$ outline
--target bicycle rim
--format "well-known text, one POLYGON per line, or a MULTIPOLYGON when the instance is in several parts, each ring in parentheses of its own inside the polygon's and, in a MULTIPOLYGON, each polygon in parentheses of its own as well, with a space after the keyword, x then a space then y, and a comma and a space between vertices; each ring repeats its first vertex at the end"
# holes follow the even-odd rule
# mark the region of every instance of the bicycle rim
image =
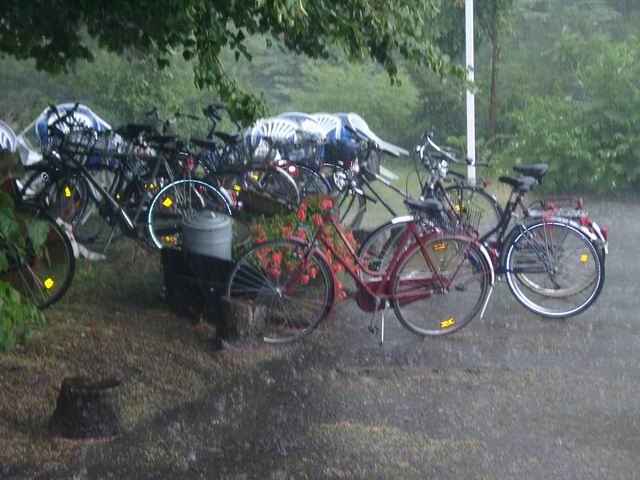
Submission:
POLYGON ((576 228, 564 223, 556 222, 541 222, 530 226, 515 236, 508 247, 505 261, 508 285, 515 297, 528 309, 543 316, 553 318, 564 318, 578 314, 594 302, 602 289, 604 278, 604 266, 600 256, 590 239, 576 228))
MULTIPOLYGON (((408 222, 396 223, 389 222, 374 230, 363 243, 360 248, 358 253, 358 257, 361 263, 372 272, 385 272, 387 269, 407 228, 408 222)), ((363 281, 373 280, 373 277, 367 276, 363 270, 359 269, 358 274, 363 281)), ((412 243, 410 240, 405 248, 409 248, 412 243)))
POLYGON ((334 197, 334 213, 340 224, 351 229, 357 229, 361 224, 366 212, 366 200, 364 196, 347 187, 345 189, 335 192, 334 197))
POLYGON ((279 169, 274 169, 267 172, 261 181, 260 186, 263 192, 268 194, 284 202, 289 205, 297 205, 300 201, 301 197, 296 183, 290 175, 283 170, 279 169))
POLYGON ((415 334, 423 336, 438 336, 452 333, 460 329, 470 322, 483 306, 490 290, 491 278, 491 268, 479 250, 475 247, 470 238, 462 236, 437 236, 426 240, 424 253, 420 246, 416 244, 400 262, 393 279, 393 308, 401 324, 415 334), (434 269, 428 264, 427 257, 432 261, 434 269), (435 271, 443 280, 436 276, 435 271))
POLYGON ((180 245, 182 241, 182 220, 198 211, 205 209, 231 216, 231 207, 223 194, 213 186, 201 180, 186 179, 173 182, 163 188, 156 194, 149 207, 147 223, 149 235, 153 244, 158 248, 180 245))
POLYGON ((282 239, 255 246, 238 259, 227 281, 226 296, 252 302, 265 308, 266 312, 264 341, 268 343, 284 343, 299 339, 311 332, 328 313, 333 300, 333 280, 328 265, 317 253, 307 255, 308 247, 305 243, 282 239))
POLYGON ((0 275, 0 279, 9 283, 27 300, 40 309, 47 308, 60 300, 69 288, 75 272, 75 260, 72 247, 67 236, 51 217, 43 213, 20 206, 16 212, 16 217, 19 223, 19 228, 23 236, 28 237, 27 232, 36 230, 45 231, 43 244, 38 248, 34 248, 32 241, 27 239, 23 254, 19 254, 17 248, 13 245, 3 241, 3 247, 9 259, 9 267, 6 272, 0 275))
POLYGON ((331 187, 328 181, 320 174, 309 168, 304 166, 297 165, 293 167, 296 169, 296 175, 292 175, 300 193, 300 199, 303 199, 308 196, 323 195, 328 195, 331 191, 331 187))

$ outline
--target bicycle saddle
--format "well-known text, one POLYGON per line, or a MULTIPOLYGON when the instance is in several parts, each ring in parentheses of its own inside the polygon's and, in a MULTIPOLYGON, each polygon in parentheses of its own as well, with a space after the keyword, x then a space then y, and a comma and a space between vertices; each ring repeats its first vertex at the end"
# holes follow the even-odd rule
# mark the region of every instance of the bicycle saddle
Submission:
POLYGON ((499 177, 499 181, 506 184, 510 185, 513 189, 519 191, 517 192, 521 194, 529 192, 537 183, 537 181, 535 178, 527 176, 517 177, 507 175, 499 177))
POLYGON ((425 212, 432 213, 439 213, 443 210, 443 206, 441 202, 437 199, 433 198, 428 198, 423 200, 414 198, 407 198, 404 202, 408 207, 420 210, 425 212))
POLYGON ((535 178, 540 184, 543 177, 549 169, 548 165, 543 163, 539 163, 540 164, 518 165, 514 166, 513 169, 517 172, 527 176, 535 178))

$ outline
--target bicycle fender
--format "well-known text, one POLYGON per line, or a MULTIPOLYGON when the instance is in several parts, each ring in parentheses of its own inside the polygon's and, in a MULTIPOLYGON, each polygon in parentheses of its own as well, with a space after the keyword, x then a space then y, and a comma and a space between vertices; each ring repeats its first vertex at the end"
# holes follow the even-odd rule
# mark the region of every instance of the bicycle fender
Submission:
POLYGON ((597 245, 602 245, 604 249, 605 254, 608 254, 608 242, 604 238, 600 229, 595 222, 592 222, 587 226, 573 220, 562 217, 555 217, 551 216, 547 221, 552 221, 564 223, 578 230, 590 239, 594 243, 597 245))
MULTIPOLYGON (((492 289, 495 284, 495 273, 493 263, 489 254, 485 246, 478 242, 477 242, 476 246, 479 246, 479 249, 481 253, 487 262, 490 268, 491 276, 491 287, 492 289)), ((483 311, 484 313, 484 308, 483 311)))
POLYGON ((404 216, 396 217, 391 220, 392 225, 393 224, 408 223, 414 220, 414 217, 411 215, 406 215, 404 216))

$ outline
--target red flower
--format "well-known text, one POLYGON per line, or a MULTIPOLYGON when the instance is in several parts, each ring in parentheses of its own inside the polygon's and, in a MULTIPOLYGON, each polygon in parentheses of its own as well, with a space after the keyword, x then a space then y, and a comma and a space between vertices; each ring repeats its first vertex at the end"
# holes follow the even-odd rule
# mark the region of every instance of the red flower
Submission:
POLYGON ((304 221, 306 218, 306 209, 301 205, 297 212, 297 217, 300 221, 304 221))
POLYGON ((328 198, 326 199, 324 199, 321 203, 321 209, 326 210, 331 209, 333 205, 333 203, 332 199, 328 198))
POLYGON ((272 277, 280 277, 281 273, 280 269, 278 268, 271 268, 270 270, 269 268, 268 274, 272 277))
POLYGON ((339 290, 338 293, 338 298, 341 300, 346 300, 347 298, 347 293, 343 290, 339 290))
POLYGON ((321 216, 317 213, 315 213, 312 217, 312 221, 314 225, 318 226, 322 225, 323 221, 321 216))
POLYGON ((274 267, 278 268, 280 267, 283 256, 282 253, 278 252, 274 252, 272 255, 272 260, 274 267))
POLYGON ((315 279, 317 274, 317 270, 316 267, 312 267, 309 272, 309 276, 313 279, 315 279))

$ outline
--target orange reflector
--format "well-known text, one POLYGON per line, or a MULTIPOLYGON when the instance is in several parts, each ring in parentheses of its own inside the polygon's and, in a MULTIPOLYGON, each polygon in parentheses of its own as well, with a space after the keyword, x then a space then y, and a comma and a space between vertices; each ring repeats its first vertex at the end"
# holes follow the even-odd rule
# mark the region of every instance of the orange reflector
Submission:
POLYGON ((48 289, 51 289, 54 285, 55 283, 53 279, 49 278, 48 278, 43 282, 44 286, 48 289))
POLYGON ((447 244, 443 242, 435 244, 434 243, 433 248, 434 250, 439 251, 446 250, 447 248, 447 244))
POLYGON ((163 237, 163 242, 167 244, 176 244, 177 242, 177 237, 175 236, 167 236, 163 237))
POLYGON ((168 197, 167 197, 163 200, 162 205, 167 208, 168 208, 172 206, 173 205, 173 201, 168 197))

